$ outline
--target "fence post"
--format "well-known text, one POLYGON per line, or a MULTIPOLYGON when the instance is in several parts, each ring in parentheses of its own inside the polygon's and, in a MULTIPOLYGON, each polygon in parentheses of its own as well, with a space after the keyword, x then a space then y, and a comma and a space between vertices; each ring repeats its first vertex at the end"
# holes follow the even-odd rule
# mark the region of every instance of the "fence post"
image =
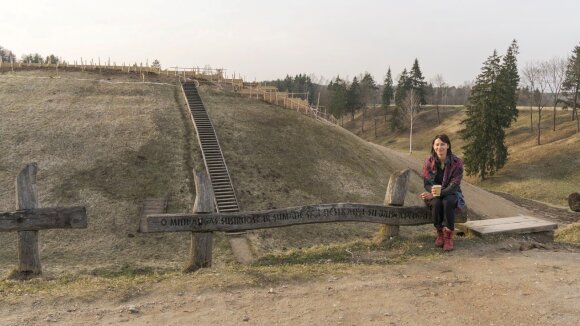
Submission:
MULTIPOLYGON (((192 232, 192 235, 190 251, 190 260, 183 272, 193 272, 201 268, 211 267, 212 257, 213 233, 211 232, 192 232)), ((205 214, 214 212, 213 190, 209 179, 205 171, 197 172, 194 171, 194 177, 196 192, 196 197, 193 210, 195 214, 205 214)))
MULTIPOLYGON (((407 190, 410 173, 410 169, 406 169, 401 171, 393 173, 390 177, 385 196, 384 205, 391 206, 403 206, 405 197, 407 190)), ((377 236, 375 239, 379 242, 395 237, 399 235, 399 225, 390 225, 384 224, 381 225, 377 236)))
MULTIPOLYGON (((38 246, 38 231, 18 231, 18 252, 19 262, 18 273, 25 275, 23 276, 39 275, 42 273, 38 246)), ((17 210, 28 209, 34 209, 38 208, 38 201, 36 185, 37 163, 31 163, 26 165, 16 178, 17 210)))

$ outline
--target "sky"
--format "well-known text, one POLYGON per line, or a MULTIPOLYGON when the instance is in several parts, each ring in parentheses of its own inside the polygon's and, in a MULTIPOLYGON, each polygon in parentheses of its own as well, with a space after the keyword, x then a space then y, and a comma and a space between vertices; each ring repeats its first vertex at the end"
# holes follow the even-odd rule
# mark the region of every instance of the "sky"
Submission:
POLYGON ((580 1, 556 0, 484 0, 416 0, 396 1, 344 0, 242 1, 199 0, 83 1, 53 1, 28 0, 2 3, 0 13, 0 46, 12 51, 19 57, 27 53, 54 54, 70 62, 90 59, 123 63, 151 63, 155 58, 165 67, 203 67, 224 68, 227 74, 240 74, 250 81, 270 80, 300 74, 312 75, 316 83, 338 76, 350 79, 368 71, 381 85, 389 66, 395 79, 404 68, 410 69, 416 57, 427 82, 439 73, 448 84, 458 86, 474 80, 479 73, 483 62, 494 50, 503 55, 514 38, 520 46, 519 67, 529 62, 569 56, 575 46, 580 44, 580 1))

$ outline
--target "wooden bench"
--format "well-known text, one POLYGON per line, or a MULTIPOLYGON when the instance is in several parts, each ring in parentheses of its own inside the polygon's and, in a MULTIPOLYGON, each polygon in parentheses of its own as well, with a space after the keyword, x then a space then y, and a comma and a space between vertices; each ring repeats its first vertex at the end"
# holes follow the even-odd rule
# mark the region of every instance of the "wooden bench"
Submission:
POLYGON ((189 262, 184 270, 188 272, 211 266, 212 256, 213 232, 236 232, 266 228, 272 228, 306 224, 338 222, 368 222, 381 224, 378 237, 379 241, 399 236, 399 226, 432 224, 431 211, 425 206, 413 206, 403 207, 404 199, 407 192, 410 170, 405 170, 395 173, 390 177, 383 205, 375 205, 352 203, 340 203, 313 205, 252 212, 220 213, 214 213, 214 201, 212 189, 205 172, 195 173, 196 195, 193 213, 175 214, 153 214, 143 217, 140 222, 140 232, 146 233, 159 232, 191 232, 192 236, 189 262))

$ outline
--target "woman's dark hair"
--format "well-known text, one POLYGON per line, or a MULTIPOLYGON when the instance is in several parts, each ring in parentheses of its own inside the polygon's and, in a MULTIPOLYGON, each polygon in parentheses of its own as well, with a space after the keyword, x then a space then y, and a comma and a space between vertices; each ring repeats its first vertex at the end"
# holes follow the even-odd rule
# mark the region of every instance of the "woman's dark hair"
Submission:
POLYGON ((449 137, 445 134, 440 134, 438 135, 437 135, 433 138, 431 146, 431 154, 432 156, 436 156, 436 154, 433 147, 436 140, 439 139, 450 146, 448 147, 447 151, 447 154, 448 156, 452 154, 451 145, 451 143, 449 137))

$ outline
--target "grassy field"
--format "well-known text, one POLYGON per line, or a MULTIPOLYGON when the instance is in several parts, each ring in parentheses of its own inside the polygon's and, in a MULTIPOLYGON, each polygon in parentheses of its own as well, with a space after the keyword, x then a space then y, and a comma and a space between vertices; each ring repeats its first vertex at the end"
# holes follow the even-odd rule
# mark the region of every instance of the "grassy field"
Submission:
MULTIPOLYGON (((533 110, 533 133, 530 128, 530 110, 520 110, 518 119, 506 132, 509 157, 508 163, 494 176, 482 181, 473 177, 467 178, 470 182, 489 190, 504 192, 560 206, 567 206, 567 197, 570 193, 579 191, 580 177, 580 145, 580 133, 576 133, 576 122, 571 120, 570 111, 557 111, 556 131, 552 130, 552 109, 544 109, 542 114, 541 145, 537 145, 537 112, 533 110)), ((435 109, 430 107, 420 113, 414 127, 413 144, 413 154, 418 158, 424 158, 428 153, 433 136, 443 132, 450 136, 453 151, 461 156, 463 143, 458 134, 462 127, 460 123, 466 117, 462 108, 453 107, 441 108, 442 125, 437 125, 437 115, 435 109)), ((377 116, 377 134, 375 138, 373 121, 367 117, 365 132, 361 132, 361 115, 356 116, 355 121, 346 122, 345 127, 360 136, 372 142, 409 152, 409 136, 408 131, 393 133, 385 122, 381 111, 377 116)))
MULTIPOLYGON (((46 71, 25 71, 14 75, 0 74, 0 151, 0 211, 15 210, 14 178, 26 163, 37 162, 39 166, 38 187, 41 207, 83 205, 87 207, 90 228, 83 230, 49 230, 40 232, 41 261, 46 275, 110 275, 176 272, 184 265, 189 249, 190 235, 186 233, 160 234, 141 234, 137 232, 139 207, 146 197, 166 197, 169 201, 169 212, 189 212, 195 196, 191 171, 203 168, 196 138, 179 89, 173 85, 138 83, 134 76, 121 74, 104 76, 87 72, 62 72, 58 78, 46 71)), ((255 210, 320 203, 343 202, 382 203, 388 179, 394 168, 387 157, 370 144, 342 129, 259 101, 241 98, 230 91, 204 87, 201 92, 218 133, 242 209, 255 210)), ((258 231, 250 234, 252 246, 258 257, 273 255, 296 255, 296 250, 372 239, 379 226, 372 224, 329 224, 258 231)), ((17 262, 16 233, 0 233, 0 274, 7 275, 17 262)), ((219 232, 214 243, 214 265, 223 267, 233 262, 228 242, 219 232)), ((408 204, 418 204, 417 194, 420 189, 417 179, 411 184, 408 204)), ((422 233, 424 229, 417 228, 408 234, 422 233)))

